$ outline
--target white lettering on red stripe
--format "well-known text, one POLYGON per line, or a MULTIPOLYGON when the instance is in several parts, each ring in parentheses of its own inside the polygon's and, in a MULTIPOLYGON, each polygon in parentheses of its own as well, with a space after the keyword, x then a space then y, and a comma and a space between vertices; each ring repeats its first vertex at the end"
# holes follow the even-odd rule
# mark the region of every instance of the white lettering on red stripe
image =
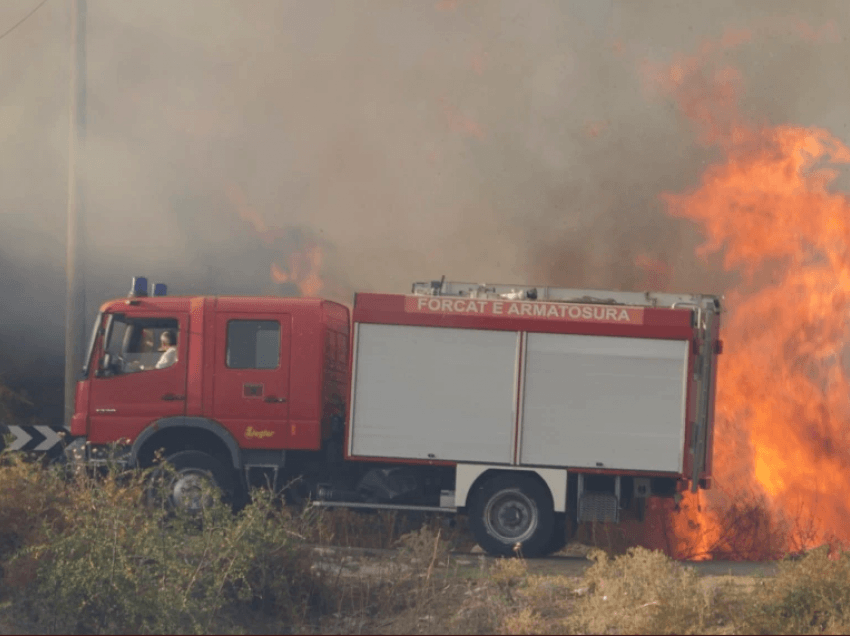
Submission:
POLYGON ((413 297, 405 297, 405 312, 434 313, 458 315, 493 316, 502 316, 538 319, 590 322, 642 324, 644 309, 636 307, 618 307, 530 301, 504 301, 468 299, 463 298, 413 297))

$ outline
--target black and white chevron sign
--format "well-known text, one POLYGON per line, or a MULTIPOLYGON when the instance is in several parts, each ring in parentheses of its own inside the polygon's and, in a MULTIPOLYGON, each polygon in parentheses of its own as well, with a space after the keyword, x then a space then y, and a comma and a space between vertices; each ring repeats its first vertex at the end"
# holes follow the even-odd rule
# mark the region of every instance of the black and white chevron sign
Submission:
POLYGON ((48 451, 61 442, 62 438, 59 434, 67 431, 62 428, 58 429, 48 426, 17 426, 9 425, 4 427, 8 433, 14 436, 14 440, 8 445, 8 450, 27 451, 34 451, 39 452, 48 451))

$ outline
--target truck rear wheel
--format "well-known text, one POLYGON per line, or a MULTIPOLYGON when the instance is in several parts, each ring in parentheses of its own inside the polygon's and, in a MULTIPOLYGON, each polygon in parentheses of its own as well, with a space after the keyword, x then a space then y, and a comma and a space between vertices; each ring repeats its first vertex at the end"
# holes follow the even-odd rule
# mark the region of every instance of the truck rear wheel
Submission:
POLYGON ((488 553, 495 556, 523 555, 529 558, 546 554, 554 528, 554 514, 550 493, 539 481, 528 475, 518 474, 502 474, 485 482, 474 495, 469 514, 470 527, 477 542, 488 553))
POLYGON ((166 458, 166 462, 171 466, 172 471, 158 469, 154 473, 153 482, 149 491, 149 500, 161 501, 164 496, 167 507, 195 514, 212 505, 216 497, 228 502, 232 499, 234 492, 234 482, 231 474, 220 461, 208 454, 200 451, 182 451, 166 458))

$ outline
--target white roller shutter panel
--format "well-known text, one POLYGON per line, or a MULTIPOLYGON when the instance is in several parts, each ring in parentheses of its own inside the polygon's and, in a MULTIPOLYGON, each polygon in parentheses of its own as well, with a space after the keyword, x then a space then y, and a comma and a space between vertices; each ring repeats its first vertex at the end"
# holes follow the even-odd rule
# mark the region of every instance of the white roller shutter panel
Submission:
POLYGON ((527 337, 527 359, 522 420, 521 463, 630 470, 681 471, 684 442, 688 341, 532 333, 527 337))
POLYGON ((357 332, 352 425, 352 454, 363 456, 511 463, 515 422, 516 371, 518 334, 514 332, 390 325, 358 324, 357 332))

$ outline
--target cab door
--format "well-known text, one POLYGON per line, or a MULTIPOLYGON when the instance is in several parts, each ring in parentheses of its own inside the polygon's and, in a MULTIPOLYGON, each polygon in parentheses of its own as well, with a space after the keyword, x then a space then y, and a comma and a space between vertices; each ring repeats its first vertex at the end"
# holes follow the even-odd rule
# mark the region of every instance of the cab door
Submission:
POLYGON ((215 333, 215 373, 213 393, 213 416, 229 430, 243 447, 256 448, 284 448, 285 431, 289 421, 291 323, 290 314, 266 314, 224 312, 216 314, 215 333))
POLYGON ((187 313, 159 314, 139 313, 129 314, 108 314, 104 316, 104 330, 96 348, 98 359, 94 361, 90 387, 88 439, 94 444, 110 443, 123 439, 132 440, 149 424, 164 417, 185 415, 187 379, 187 339, 189 332, 189 317, 187 313), (163 331, 171 331, 177 338, 177 361, 171 366, 157 369, 156 365, 162 355, 156 346, 163 331))

